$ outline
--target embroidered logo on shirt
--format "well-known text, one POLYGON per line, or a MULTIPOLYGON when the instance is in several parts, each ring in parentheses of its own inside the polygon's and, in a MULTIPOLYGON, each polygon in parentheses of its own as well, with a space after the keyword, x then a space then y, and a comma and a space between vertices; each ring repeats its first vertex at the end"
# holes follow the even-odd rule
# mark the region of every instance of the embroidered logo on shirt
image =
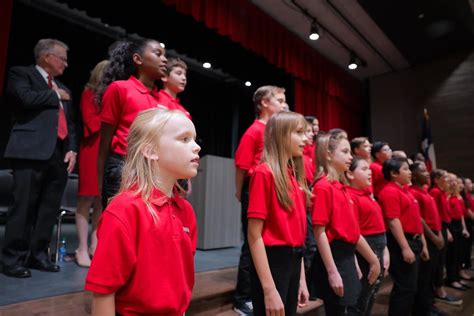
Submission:
POLYGON ((190 233, 190 231, 189 227, 184 227, 183 225, 183 231, 188 234, 190 233))

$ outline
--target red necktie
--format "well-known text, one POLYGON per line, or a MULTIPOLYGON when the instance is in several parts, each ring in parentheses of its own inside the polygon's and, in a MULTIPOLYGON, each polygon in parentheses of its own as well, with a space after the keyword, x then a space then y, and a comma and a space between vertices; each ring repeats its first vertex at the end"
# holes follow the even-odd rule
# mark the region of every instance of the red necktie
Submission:
MULTIPOLYGON (((67 122, 64 110, 61 104, 60 104, 58 112, 58 130, 57 134, 60 139, 63 140, 67 137, 68 133, 67 122)), ((52 77, 48 75, 47 80, 48 78, 48 84, 49 88, 53 88, 53 86, 52 77)))

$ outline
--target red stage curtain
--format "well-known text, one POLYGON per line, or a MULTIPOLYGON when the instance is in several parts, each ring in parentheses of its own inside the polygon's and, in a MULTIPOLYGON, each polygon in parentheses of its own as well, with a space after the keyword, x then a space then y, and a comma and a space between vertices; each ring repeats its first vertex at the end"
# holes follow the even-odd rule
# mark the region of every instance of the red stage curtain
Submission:
POLYGON ((3 93, 3 87, 4 83, 5 71, 7 57, 8 43, 11 17, 13 4, 13 0, 0 0, 0 31, 1 29, 0 36, 0 95, 4 94, 3 93))
POLYGON ((221 35, 226 36, 245 47, 264 57, 271 63, 283 69, 293 76, 295 81, 295 110, 306 115, 317 115, 324 129, 335 127, 340 127, 351 131, 351 135, 357 135, 360 131, 361 83, 350 76, 337 66, 323 57, 303 41, 247 0, 163 0, 164 4, 176 6, 178 12, 192 16, 198 21, 203 23, 209 28, 214 29, 221 35))

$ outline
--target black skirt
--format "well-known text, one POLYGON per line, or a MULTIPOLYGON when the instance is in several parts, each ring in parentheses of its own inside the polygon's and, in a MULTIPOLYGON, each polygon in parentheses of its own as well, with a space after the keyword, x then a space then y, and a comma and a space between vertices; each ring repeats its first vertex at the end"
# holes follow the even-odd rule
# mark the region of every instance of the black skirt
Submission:
POLYGON ((333 240, 330 245, 332 255, 338 271, 342 279, 344 288, 344 296, 342 297, 337 296, 331 287, 329 283, 327 271, 320 254, 318 250, 313 261, 310 272, 311 281, 310 295, 312 299, 319 298, 328 303, 347 306, 356 304, 361 288, 361 283, 359 279, 355 263, 355 253, 356 245, 337 240, 333 240))

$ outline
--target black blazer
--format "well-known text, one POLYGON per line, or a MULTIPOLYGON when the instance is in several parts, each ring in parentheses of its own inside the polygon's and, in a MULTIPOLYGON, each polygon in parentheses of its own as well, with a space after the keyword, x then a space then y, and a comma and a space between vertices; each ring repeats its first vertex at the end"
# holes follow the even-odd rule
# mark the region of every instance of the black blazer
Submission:
MULTIPOLYGON (((40 160, 47 160, 52 156, 58 139, 57 135, 58 121, 59 99, 57 93, 53 90, 49 88, 47 83, 36 68, 32 66, 25 67, 19 66, 10 68, 8 77, 7 94, 10 105, 14 112, 14 118, 15 120, 5 152, 5 158, 40 160)), ((68 128, 68 137, 66 138, 65 151, 71 150, 77 153, 77 136, 73 117, 74 115, 72 101, 62 101, 63 107, 66 115, 68 128)), ((70 94, 70 90, 55 78, 56 84, 70 94)))

